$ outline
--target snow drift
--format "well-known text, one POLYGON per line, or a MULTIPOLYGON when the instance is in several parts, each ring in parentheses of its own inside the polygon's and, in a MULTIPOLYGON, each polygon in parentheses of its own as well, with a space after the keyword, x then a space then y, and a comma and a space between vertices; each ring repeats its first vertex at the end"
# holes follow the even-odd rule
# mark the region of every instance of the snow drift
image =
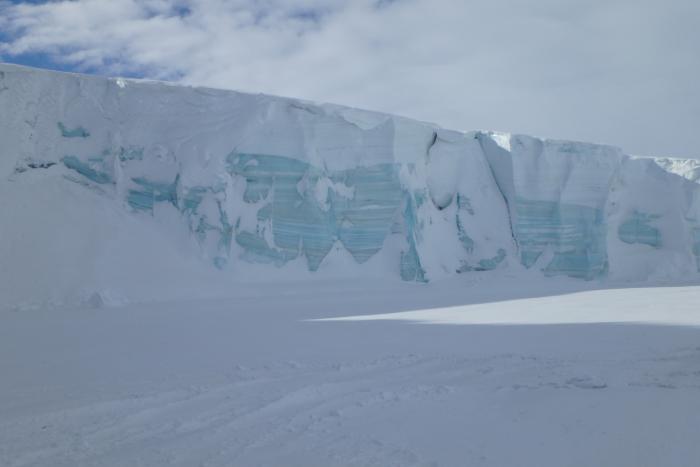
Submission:
POLYGON ((427 282, 458 274, 480 274, 492 270, 596 280, 688 279, 700 270, 700 188, 695 161, 630 157, 613 147, 483 132, 458 132, 395 116, 271 96, 51 72, 0 63, 0 306, 25 306, 85 302, 96 305, 128 301, 232 294, 246 281, 343 279, 360 275, 376 279, 427 282))

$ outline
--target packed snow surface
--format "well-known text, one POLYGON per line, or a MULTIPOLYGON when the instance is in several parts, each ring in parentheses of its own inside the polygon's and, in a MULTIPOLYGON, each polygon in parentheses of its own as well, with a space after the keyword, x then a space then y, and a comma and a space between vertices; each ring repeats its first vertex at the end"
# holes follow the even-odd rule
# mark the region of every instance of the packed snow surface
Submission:
POLYGON ((700 312, 700 286, 582 290, 580 281, 552 278, 532 283, 510 279, 469 282, 459 278, 423 285, 397 283, 392 286, 367 282, 276 284, 246 287, 234 299, 169 302, 121 307, 0 312, 0 465, 9 467, 142 466, 329 466, 658 467, 694 467, 700 458, 700 312))

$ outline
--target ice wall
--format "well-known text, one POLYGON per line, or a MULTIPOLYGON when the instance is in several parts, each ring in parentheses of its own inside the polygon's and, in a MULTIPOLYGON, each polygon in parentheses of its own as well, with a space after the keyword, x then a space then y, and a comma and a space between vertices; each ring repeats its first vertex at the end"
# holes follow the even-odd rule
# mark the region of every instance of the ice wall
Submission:
POLYGON ((526 268, 540 270, 546 275, 563 275, 585 279, 610 278, 629 280, 681 277, 698 273, 698 253, 694 238, 698 227, 698 185, 664 168, 666 162, 649 158, 629 157, 616 148, 590 144, 556 141, 544 141, 526 136, 483 133, 478 138, 500 189, 508 203, 512 228, 521 263, 526 268))
POLYGON ((686 277, 700 268, 700 191, 693 163, 675 160, 632 158, 610 147, 480 132, 463 133, 388 115, 276 97, 170 85, 162 83, 72 75, 0 64, 0 193, 2 202, 0 260, 3 265, 0 294, 6 303, 30 300, 65 302, 67 288, 73 301, 107 288, 137 299, 166 295, 175 283, 180 292, 207 289, 229 291, 231 285, 245 280, 279 280, 361 276, 427 282, 458 274, 480 274, 493 270, 594 279, 644 279, 650 277, 686 277), (83 228, 86 219, 100 219, 113 228, 83 228), (64 244, 92 246, 81 254, 64 244), (67 285, 56 287, 56 277, 64 275, 67 285))

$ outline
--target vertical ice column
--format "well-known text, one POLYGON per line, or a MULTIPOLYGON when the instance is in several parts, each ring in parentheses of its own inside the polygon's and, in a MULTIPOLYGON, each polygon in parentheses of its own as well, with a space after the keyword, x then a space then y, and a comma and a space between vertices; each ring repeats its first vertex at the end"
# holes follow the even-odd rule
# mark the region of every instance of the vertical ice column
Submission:
POLYGON ((493 134, 480 134, 479 139, 501 191, 509 206, 513 235, 517 243, 522 264, 529 269, 538 264, 547 275, 564 275, 587 279, 604 276, 608 268, 606 241, 607 226, 605 221, 604 210, 612 178, 620 162, 621 154, 614 148, 578 143, 543 141, 528 137, 493 134))

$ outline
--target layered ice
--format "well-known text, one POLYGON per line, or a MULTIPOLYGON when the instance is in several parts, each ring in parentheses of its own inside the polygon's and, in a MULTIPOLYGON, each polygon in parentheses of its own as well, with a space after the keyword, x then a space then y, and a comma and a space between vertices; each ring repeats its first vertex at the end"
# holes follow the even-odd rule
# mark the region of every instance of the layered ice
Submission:
POLYGON ((371 112, 276 97, 121 79, 117 80, 43 71, 0 64, 0 108, 2 231, 2 296, 7 304, 41 297, 55 301, 116 288, 116 293, 144 299, 172 288, 226 290, 242 280, 273 277, 281 280, 364 275, 426 283, 457 274, 483 274, 490 271, 572 277, 586 280, 666 278, 686 278, 700 270, 700 171, 695 161, 631 157, 616 148, 591 144, 543 140, 527 136, 445 130, 434 125, 371 112), (111 230, 78 228, 88 219, 103 219, 102 224, 129 226, 111 230), (49 281, 63 273, 67 282, 59 288, 49 281), (62 244, 86 245, 80 255, 62 244), (41 218, 52 218, 49 230, 41 218))
POLYGON ((622 155, 614 148, 578 143, 547 141, 524 136, 485 135, 479 137, 486 156, 490 162, 501 190, 509 205, 513 235, 517 243, 521 263, 528 269, 538 265, 548 276, 561 274, 588 279, 598 278, 606 274, 608 265, 605 206, 611 181, 622 155))
POLYGON ((254 260, 271 261, 281 265, 300 256, 306 257, 309 270, 315 271, 336 242, 340 242, 358 263, 363 263, 380 251, 388 235, 402 201, 402 191, 395 164, 383 164, 331 172, 322 170, 309 164, 289 157, 232 153, 228 158, 228 171, 232 176, 242 178, 245 184, 243 200, 257 208, 255 229, 236 229, 236 242, 243 247, 248 257, 254 260))

